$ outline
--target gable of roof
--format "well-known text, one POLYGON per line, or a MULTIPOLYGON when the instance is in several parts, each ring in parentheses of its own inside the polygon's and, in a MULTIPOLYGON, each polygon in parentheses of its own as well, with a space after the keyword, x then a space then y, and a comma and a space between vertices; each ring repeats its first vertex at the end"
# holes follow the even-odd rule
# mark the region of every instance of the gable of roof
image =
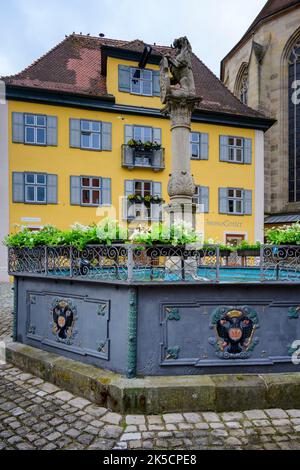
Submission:
MULTIPOLYGON (((115 51, 122 50, 142 53, 145 46, 144 41, 136 40, 131 42, 119 40, 78 35, 73 34, 60 43, 50 51, 20 73, 9 77, 4 77, 5 85, 13 87, 21 87, 25 89, 47 90, 62 93, 69 93, 94 97, 108 97, 106 83, 106 77, 102 69, 103 62, 105 58, 104 50, 109 49, 115 51)), ((225 86, 203 63, 197 56, 193 54, 192 62, 197 94, 203 98, 198 110, 245 117, 266 119, 265 115, 242 104, 225 86)), ((164 53, 174 54, 174 49, 164 46, 152 45, 154 56, 161 57, 164 53)))
POLYGON ((224 80, 224 64, 227 59, 240 47, 245 43, 258 28, 261 24, 265 22, 270 20, 273 16, 286 11, 287 10, 300 6, 300 0, 268 0, 258 15, 245 33, 237 44, 233 48, 223 59, 221 63, 221 80, 224 80))

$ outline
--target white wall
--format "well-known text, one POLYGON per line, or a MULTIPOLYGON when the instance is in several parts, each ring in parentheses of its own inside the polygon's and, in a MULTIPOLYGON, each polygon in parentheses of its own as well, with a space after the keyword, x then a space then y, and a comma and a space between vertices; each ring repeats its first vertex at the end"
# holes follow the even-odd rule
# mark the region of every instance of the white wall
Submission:
POLYGON ((9 174, 8 151, 8 104, 0 101, 0 282, 6 281, 10 280, 7 273, 7 249, 3 245, 3 239, 9 232, 9 174))
POLYGON ((255 201, 254 205, 255 217, 255 241, 264 242, 264 131, 255 131, 255 201))

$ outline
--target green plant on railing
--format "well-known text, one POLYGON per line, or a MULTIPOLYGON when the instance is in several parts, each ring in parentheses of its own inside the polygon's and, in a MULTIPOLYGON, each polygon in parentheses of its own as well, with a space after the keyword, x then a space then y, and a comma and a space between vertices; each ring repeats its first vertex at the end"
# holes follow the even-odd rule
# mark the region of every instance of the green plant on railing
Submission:
POLYGON ((155 141, 153 142, 149 141, 145 142, 143 142, 140 140, 130 139, 127 144, 129 147, 139 151, 146 151, 155 150, 159 150, 161 149, 161 145, 155 141))
POLYGON ((266 231, 266 235, 267 243, 277 245, 300 245, 300 223, 296 223, 290 226, 274 227, 266 231))
POLYGON ((256 244, 251 244, 248 242, 244 240, 236 247, 237 250, 254 251, 260 250, 261 246, 261 244, 260 242, 254 243, 256 244))
POLYGON ((192 225, 186 222, 176 222, 172 225, 166 225, 159 223, 152 224, 151 228, 137 227, 129 239, 133 243, 150 245, 157 244, 163 244, 175 246, 192 244, 201 242, 202 241, 193 228, 192 225))
POLYGON ((132 203, 143 204, 147 205, 145 206, 149 206, 152 204, 162 204, 165 202, 161 197, 157 196, 149 196, 151 195, 144 196, 132 194, 127 196, 128 201, 132 203))

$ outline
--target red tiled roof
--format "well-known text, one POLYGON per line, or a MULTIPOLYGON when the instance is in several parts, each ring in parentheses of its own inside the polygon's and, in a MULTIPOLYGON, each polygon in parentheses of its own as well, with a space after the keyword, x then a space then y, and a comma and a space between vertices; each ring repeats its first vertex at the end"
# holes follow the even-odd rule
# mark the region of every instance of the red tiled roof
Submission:
MULTIPOLYGON (((244 42, 248 40, 251 35, 256 31, 260 24, 265 22, 272 18, 275 15, 288 9, 300 6, 300 0, 268 0, 267 2, 253 22, 246 32, 239 41, 234 47, 225 57, 222 61, 222 65, 225 60, 237 50, 244 42)), ((223 80, 223 68, 221 64, 221 77, 223 80)))
MULTIPOLYGON (((78 35, 71 35, 19 74, 4 78, 7 85, 78 94, 96 97, 107 96, 106 78, 101 72, 102 51, 101 46, 107 46, 134 51, 143 52, 145 45, 143 41, 137 40, 131 42, 104 38, 100 38, 78 35)), ((244 116, 263 118, 266 116, 242 104, 207 67, 193 54, 193 68, 197 92, 204 99, 198 109, 244 116)), ((153 53, 157 54, 174 52, 170 47, 153 45, 153 53)))

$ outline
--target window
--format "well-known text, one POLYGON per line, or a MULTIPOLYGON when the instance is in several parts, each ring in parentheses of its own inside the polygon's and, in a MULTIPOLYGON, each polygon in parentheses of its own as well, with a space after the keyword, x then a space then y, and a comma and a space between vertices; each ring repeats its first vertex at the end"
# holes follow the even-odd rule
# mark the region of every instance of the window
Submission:
POLYGON ((42 145, 46 145, 47 131, 46 133, 47 124, 47 120, 46 116, 41 115, 25 114, 25 143, 29 144, 42 145))
POLYGON ((42 204, 46 204, 47 200, 47 175, 45 174, 25 173, 25 202, 30 203, 42 204))
POLYGON ((228 142, 228 160, 231 162, 242 163, 243 161, 243 138, 229 137, 228 142))
POLYGON ((252 139, 245 138, 233 136, 226 136, 220 135, 220 161, 236 164, 252 164, 252 139))
POLYGON ((140 95, 149 96, 153 96, 153 84, 152 71, 148 70, 144 70, 136 68, 131 68, 130 73, 131 93, 140 95))
POLYGON ((197 205, 198 206, 203 206, 203 210, 205 214, 209 212, 209 189, 208 187, 200 186, 196 186, 195 190, 195 194, 193 198, 193 203, 197 205))
POLYGON ((101 178, 87 177, 81 177, 81 201, 82 205, 97 206, 101 205, 101 178))
POLYGON ((97 150, 101 150, 101 122, 93 121, 81 120, 81 148, 88 149, 97 150))
POLYGON ((162 184, 159 182, 143 180, 125 180, 125 187, 124 210, 124 219, 157 220, 161 220, 161 206, 160 202, 162 194, 162 184), (157 197, 158 201, 153 201, 151 197, 157 197))
POLYGON ((133 136, 134 140, 139 141, 143 142, 141 143, 152 142, 153 140, 153 129, 150 127, 145 127, 135 126, 133 129, 133 136))
POLYGON ((291 53, 289 63, 289 82, 289 102, 288 106, 289 112, 289 118, 288 120, 289 126, 289 202, 294 203, 300 201, 300 99, 299 101, 300 93, 300 41, 298 41, 294 46, 291 53))
POLYGON ((239 97, 241 102, 246 105, 248 104, 248 69, 246 69, 241 79, 241 81, 239 93, 239 97))
POLYGON ((192 159, 199 159, 200 157, 200 134, 198 133, 192 133, 191 136, 191 153, 192 159))
POLYGON ((199 160, 207 160, 208 158, 208 134, 204 133, 194 132, 192 132, 190 137, 191 157, 192 159, 199 160))
POLYGON ((243 214, 244 210, 243 209, 243 190, 239 189, 228 189, 228 213, 231 214, 243 214))

